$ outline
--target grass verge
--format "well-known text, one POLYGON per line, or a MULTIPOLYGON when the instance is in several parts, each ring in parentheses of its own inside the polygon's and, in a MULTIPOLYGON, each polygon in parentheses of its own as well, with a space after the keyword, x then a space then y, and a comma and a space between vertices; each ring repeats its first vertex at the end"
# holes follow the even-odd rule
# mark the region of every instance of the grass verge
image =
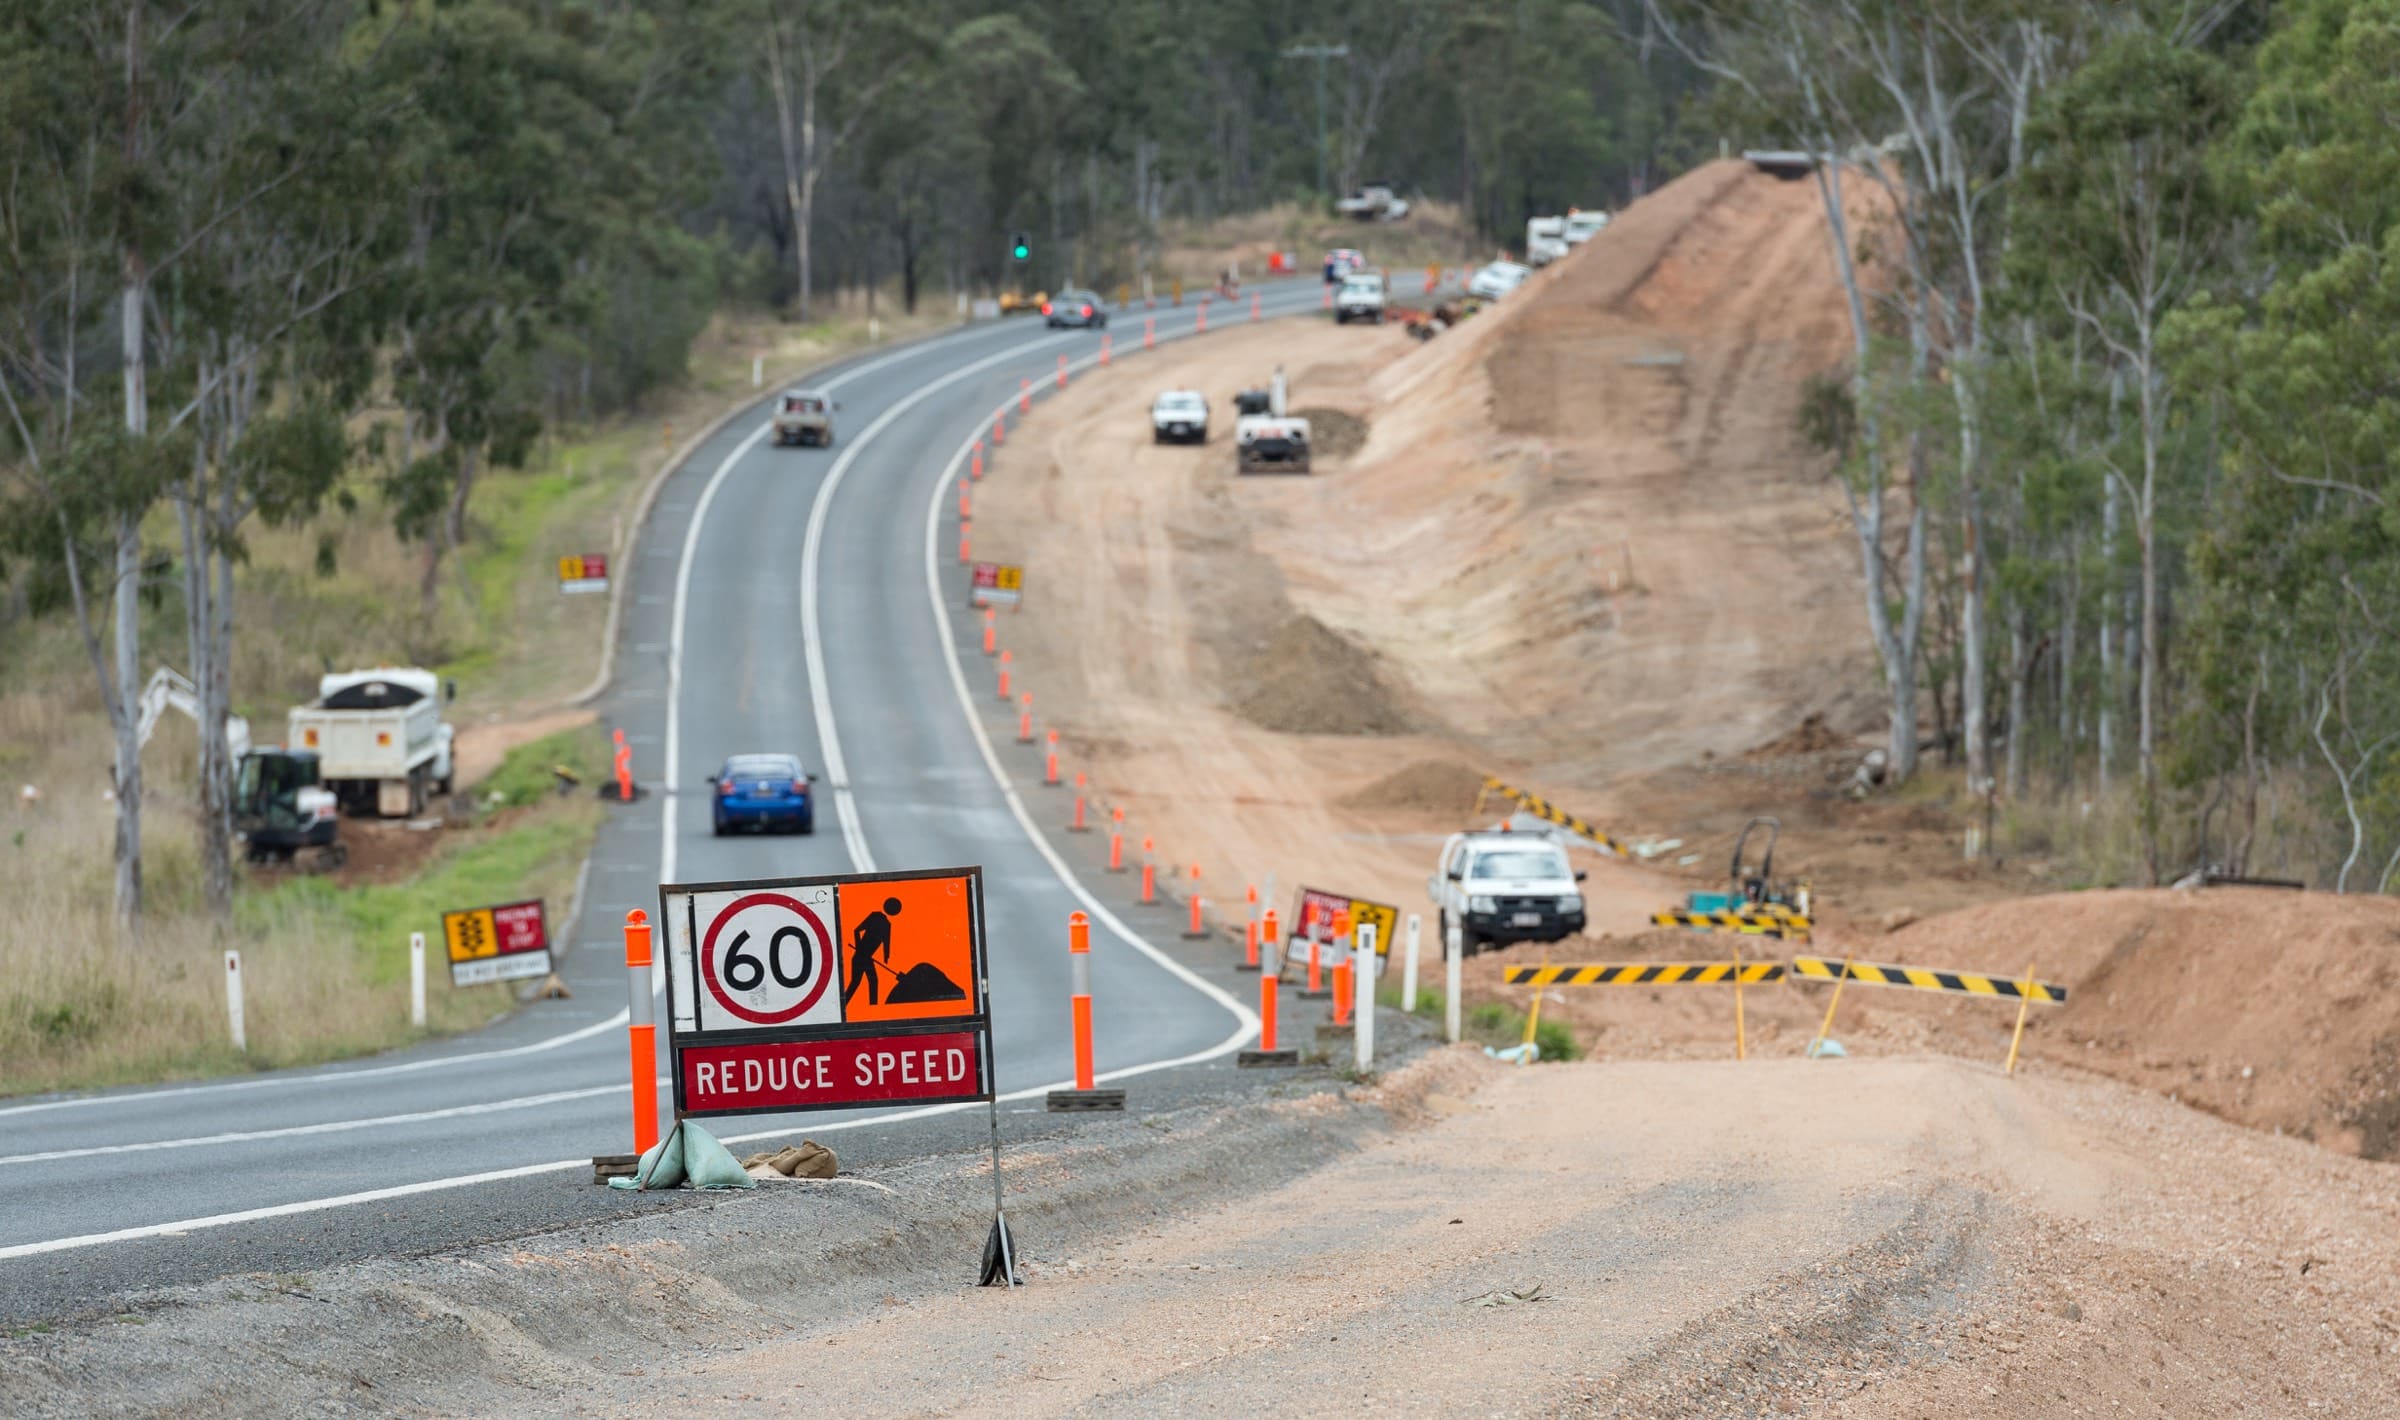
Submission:
MULTIPOLYGON (((1461 1039, 1495 1049, 1517 1046, 1524 1040, 1527 1014, 1503 1002, 1487 1001, 1465 1005, 1461 1019, 1461 1039)), ((1545 1062, 1568 1061, 1585 1054, 1568 1025, 1553 1018, 1537 1022, 1533 1037, 1540 1048, 1540 1059, 1545 1062)), ((1414 1014, 1417 1018, 1439 1023, 1445 1019, 1445 1000, 1438 991, 1420 989, 1414 1014)), ((1386 985, 1377 992, 1378 1005, 1398 1010, 1401 1003, 1401 991, 1396 985, 1386 985)))

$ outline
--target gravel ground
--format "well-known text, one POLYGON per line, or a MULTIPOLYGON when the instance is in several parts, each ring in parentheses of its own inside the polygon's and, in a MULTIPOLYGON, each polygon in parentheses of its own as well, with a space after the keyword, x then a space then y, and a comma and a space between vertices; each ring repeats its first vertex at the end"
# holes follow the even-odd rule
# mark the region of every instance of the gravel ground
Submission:
POLYGON ((1013 1294, 965 1285, 988 1215, 987 1166, 972 1154, 445 1256, 246 1278, 160 1296, 120 1319, 0 1342, 0 1412, 15 1414, 627 1414, 691 1401, 874 1414, 985 1412, 1321 1414, 1332 1410, 1638 1416, 2392 1415, 2400 1412, 2400 1171, 2252 1132, 2113 1082, 2038 1066, 2012 1079, 1960 1060, 1601 1062, 1514 1069, 1440 1050, 1363 1087, 1320 1076, 1258 1101, 1137 1118, 1013 1150, 1006 1173, 1029 1286, 1013 1294))

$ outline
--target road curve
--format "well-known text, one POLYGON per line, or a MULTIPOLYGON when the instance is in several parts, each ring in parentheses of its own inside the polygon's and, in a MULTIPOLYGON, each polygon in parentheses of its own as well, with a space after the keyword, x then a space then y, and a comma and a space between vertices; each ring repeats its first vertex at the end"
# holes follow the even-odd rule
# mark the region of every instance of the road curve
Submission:
MULTIPOLYGON (((1051 388, 1062 355, 1077 370, 1097 360, 1098 334, 991 322, 844 362, 818 379, 841 403, 834 449, 776 449, 764 439, 764 403, 729 423, 669 476, 636 539, 614 683, 600 702, 604 722, 626 729, 645 794, 605 825, 587 870, 584 912, 560 947, 573 1001, 532 1005, 489 1030, 355 1064, 198 1084, 0 1103, 0 1320, 26 1320, 91 1308, 129 1291, 237 1272, 284 1272, 501 1236, 675 1200, 617 1194, 588 1184, 587 1157, 624 1148, 628 1136, 621 949, 614 927, 632 907, 655 909, 657 883, 980 864, 985 872, 999 1087, 1023 1100, 1069 1075, 1063 918, 1080 907, 1096 919, 1097 1064, 1104 1074, 1159 1072, 1144 1092, 1160 1097, 1225 1088, 1227 1054, 1255 1028, 1222 958, 1201 963, 1151 914, 1147 942, 1044 838, 1006 780, 961 672, 963 572, 936 548, 956 533, 950 486, 997 407, 1051 388), (788 749, 825 774, 818 833, 807 837, 712 838, 705 776, 727 752, 788 749)), ((734 1138, 820 1135, 856 1163, 973 1146, 987 1136, 980 1107, 719 1120, 734 1138)), ((1117 313, 1114 357, 1137 358, 1146 316, 1163 342, 1195 336, 1195 307, 1117 313)), ((1298 279, 1261 288, 1264 317, 1315 313, 1320 287, 1298 279)), ((1066 1126, 1020 1103, 1007 1111, 1011 1133, 1066 1126)), ((1219 327, 1250 315, 1218 303, 1219 327)))

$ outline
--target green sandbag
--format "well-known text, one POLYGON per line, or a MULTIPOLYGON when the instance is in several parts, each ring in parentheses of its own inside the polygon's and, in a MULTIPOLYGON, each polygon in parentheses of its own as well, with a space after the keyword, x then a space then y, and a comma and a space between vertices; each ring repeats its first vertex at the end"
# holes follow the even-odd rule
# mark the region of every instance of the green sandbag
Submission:
POLYGON ((641 1156, 633 1178, 611 1178, 607 1184, 613 1188, 644 1191, 670 1189, 686 1184, 696 1189, 755 1188, 757 1184, 723 1145, 704 1129, 688 1121, 677 1121, 662 1140, 641 1156))

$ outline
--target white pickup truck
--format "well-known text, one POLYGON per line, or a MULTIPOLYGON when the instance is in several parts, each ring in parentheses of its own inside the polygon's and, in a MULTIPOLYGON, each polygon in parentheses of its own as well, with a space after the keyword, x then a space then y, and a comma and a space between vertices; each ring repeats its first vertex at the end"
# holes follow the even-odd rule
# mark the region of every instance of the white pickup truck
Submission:
POLYGON ((1346 324, 1353 320, 1381 323, 1389 300, 1385 276, 1381 272, 1354 271, 1344 278, 1333 299, 1333 307, 1337 324, 1346 324))
POLYGON ((1207 442, 1209 416, 1206 398, 1200 391, 1191 389, 1171 389, 1162 392, 1155 398, 1152 410, 1154 443, 1207 442))
POLYGON ((1567 218, 1560 216, 1531 217, 1527 223, 1525 247, 1526 263, 1536 269, 1569 255, 1570 245, 1566 237, 1567 218))
POLYGON ((322 676, 317 701, 289 712, 287 744, 317 755, 321 782, 350 814, 408 818, 422 812, 431 794, 451 792, 453 728, 440 718, 444 688, 433 673, 422 669, 382 667, 322 676))
POLYGON ((1429 895, 1438 906, 1444 941, 1452 924, 1461 928, 1462 954, 1473 955, 1485 946, 1525 941, 1554 942, 1584 931, 1587 907, 1578 885, 1585 875, 1571 868, 1563 848, 1546 834, 1496 831, 1454 834, 1444 843, 1438 872, 1428 883, 1429 895))

